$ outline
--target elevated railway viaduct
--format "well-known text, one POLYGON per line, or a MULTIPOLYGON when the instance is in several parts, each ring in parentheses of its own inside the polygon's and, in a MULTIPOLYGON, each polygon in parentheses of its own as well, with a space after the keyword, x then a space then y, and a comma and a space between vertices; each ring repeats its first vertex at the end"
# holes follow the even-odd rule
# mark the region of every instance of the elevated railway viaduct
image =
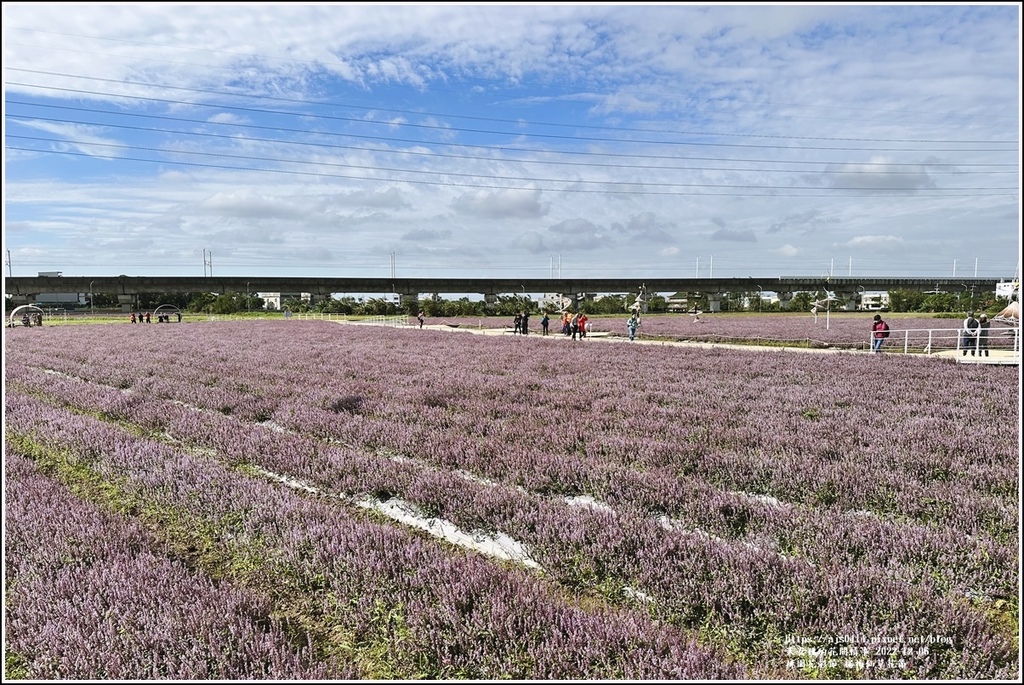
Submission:
POLYGON ((5 292, 8 308, 35 302, 38 295, 44 293, 115 294, 126 311, 133 308, 142 293, 307 293, 313 302, 340 293, 395 294, 402 304, 419 299, 422 294, 478 294, 493 303, 500 294, 549 293, 580 299, 599 293, 618 294, 637 293, 641 285, 649 293, 701 293, 707 295, 710 311, 718 311, 723 293, 775 293, 784 304, 797 292, 832 292, 852 310, 859 293, 898 290, 978 293, 993 292, 1001 278, 934 277, 914 278, 886 277, 803 277, 797 276, 726 278, 627 277, 623 278, 385 278, 349 277, 338 278, 235 276, 73 276, 5 276, 5 292))

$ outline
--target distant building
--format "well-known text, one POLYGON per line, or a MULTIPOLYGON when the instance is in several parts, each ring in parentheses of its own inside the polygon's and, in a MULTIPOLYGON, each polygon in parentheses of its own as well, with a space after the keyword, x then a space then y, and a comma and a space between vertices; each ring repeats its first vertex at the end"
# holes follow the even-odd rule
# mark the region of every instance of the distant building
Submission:
POLYGON ((267 293, 257 293, 257 297, 264 299, 264 308, 268 310, 281 310, 283 307, 283 303, 293 300, 304 300, 308 301, 312 298, 312 293, 290 292, 271 292, 267 293))
POLYGON ((858 308, 862 311, 876 311, 887 310, 889 307, 889 295, 887 291, 881 292, 866 292, 862 294, 858 308))
POLYGON ((1009 300, 1014 293, 1019 293, 1019 280, 1013 280, 1009 281, 1002 281, 997 283, 995 293, 996 297, 1002 297, 1009 300))
POLYGON ((678 313, 686 313, 694 307, 699 305, 701 293, 691 292, 677 292, 670 296, 665 298, 667 311, 678 313))

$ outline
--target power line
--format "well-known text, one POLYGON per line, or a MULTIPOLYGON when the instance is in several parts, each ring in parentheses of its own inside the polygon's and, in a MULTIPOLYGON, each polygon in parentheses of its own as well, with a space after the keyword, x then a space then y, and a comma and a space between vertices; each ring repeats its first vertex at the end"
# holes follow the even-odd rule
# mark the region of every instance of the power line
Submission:
MULTIPOLYGON (((971 144, 994 144, 1013 143, 1017 141, 904 139, 796 136, 788 135, 695 131, 603 126, 592 124, 544 122, 475 116, 461 114, 387 108, 370 105, 374 111, 430 117, 439 117, 511 124, 517 127, 528 126, 600 130, 631 133, 685 135, 696 136, 856 142, 971 144)), ((118 80, 64 73, 16 68, 8 68, 7 72, 22 72, 111 83, 119 85, 134 85, 163 90, 180 91, 232 97, 242 97, 266 101, 349 109, 366 109, 368 105, 355 105, 330 101, 313 101, 275 96, 243 94, 214 90, 123 80, 118 80)), ((46 90, 67 90, 73 92, 110 97, 129 97, 133 99, 197 105, 201 104, 188 101, 177 101, 83 90, 79 90, 14 82, 9 84, 46 90)), ((455 127, 457 131, 508 135, 508 132, 483 131, 455 127)), ((400 124, 449 131, 453 128, 421 124, 400 124)), ((344 121, 357 121, 366 123, 364 119, 338 117, 344 121)), ((266 109, 263 113, 283 113, 266 109)), ((572 137, 572 139, 592 140, 588 138, 572 137)), ((662 141, 640 141, 645 142, 666 142, 662 141)), ((593 139, 603 141, 607 139, 593 139)))
MULTIPOLYGON (((414 150, 401 150, 339 144, 237 136, 196 131, 184 131, 109 123, 13 114, 7 114, 6 118, 14 120, 52 122, 177 135, 215 138, 243 142, 262 142, 333 149, 339 149, 387 154, 482 161, 496 161, 492 158, 469 155, 460 155, 414 150)), ((855 166, 885 166, 885 174, 920 173, 916 171, 905 172, 891 171, 887 167, 912 166, 916 168, 926 166, 931 169, 930 173, 955 173, 959 175, 975 173, 1017 173, 1018 163, 964 163, 920 162, 910 163, 888 162, 855 162, 855 166), (994 170, 981 172, 962 171, 962 169, 978 167, 1012 167, 1005 171, 994 170), (935 171, 934 167, 957 167, 949 172, 935 171)), ((125 116, 222 126, 238 126, 255 129, 328 136, 381 139, 374 137, 343 133, 315 132, 277 127, 205 121, 160 115, 115 112, 90 108, 8 101, 12 104, 125 116)), ((733 171, 754 171, 766 173, 793 173, 793 169, 756 169, 728 167, 688 167, 657 165, 631 165, 620 163, 576 162, 553 159, 511 159, 503 160, 509 162, 553 165, 642 169, 648 170, 733 171)), ((784 164, 845 167, 852 162, 826 161, 714 158, 688 157, 682 159, 706 161, 784 164)), ((558 151, 559 155, 581 155, 597 157, 617 157, 662 160, 680 160, 674 156, 590 152, 558 151)), ((451 143, 437 143, 437 145, 467 147, 492 151, 532 151, 516 148, 498 148, 489 146, 451 143)), ((820 173, 880 173, 869 169, 845 169, 841 171, 820 173)), ((401 139, 383 138, 393 142, 414 142, 401 139)))
MULTIPOLYGON (((788 149, 800 151, 815 150, 846 151, 866 151, 862 148, 834 146, 803 146, 794 148, 786 146, 645 139, 630 139, 574 136, 554 134, 500 131, 451 127, 431 124, 418 124, 406 122, 373 121, 369 122, 364 118, 290 112, 222 104, 210 105, 178 100, 137 96, 129 96, 79 89, 51 86, 41 86, 16 82, 7 82, 11 85, 87 95, 97 95, 173 105, 204 106, 254 114, 264 114, 307 117, 331 121, 399 127, 441 131, 447 134, 452 132, 537 138, 577 142, 624 143, 662 145, 763 149, 788 149)), ((1014 149, 1000 149, 929 148, 935 152, 1010 152, 1014 149)), ((868 151, 915 151, 912 149, 872 146, 868 151)), ((1015 145, 1016 141, 983 141, 994 145, 1015 145)), ((951 141, 947 144, 955 144, 961 141, 951 141)), ((963 144, 977 144, 968 141, 963 144)))
MULTIPOLYGON (((651 183, 640 181, 584 181, 576 179, 540 179, 516 177, 499 177, 447 172, 390 169, 366 166, 317 163, 175 150, 175 154, 246 159, 287 163, 391 171, 420 174, 481 177, 495 180, 530 181, 599 184, 610 186, 631 186, 623 189, 613 188, 588 189, 571 187, 555 188, 519 187, 503 185, 459 183, 410 179, 369 178, 362 176, 276 169, 243 167, 130 157, 118 157, 118 161, 128 161, 267 173, 284 174, 376 182, 403 183, 470 188, 535 191, 540 190, 575 193, 592 193, 646 195, 701 195, 758 197, 762 196, 781 197, 817 197, 821 195, 778 193, 762 194, 740 193, 704 193, 653 191, 646 190, 643 186, 678 188, 739 188, 749 190, 773 190, 844 191, 902 193, 911 192, 906 189, 890 188, 838 187, 827 188, 780 186, 651 183)), ((4 146, 10 150, 93 158, 97 155, 61 150, 43 150, 10 146, 4 146)), ((912 189, 913 194, 935 190, 943 197, 961 197, 992 196, 987 194, 953 192, 943 189, 912 189)), ((83 142, 76 144, 150 151, 154 149, 110 144, 83 142)), ((958 189, 972 191, 1017 191, 1013 186, 958 189)), ((49 142, 66 143, 60 140, 50 140, 49 142)))

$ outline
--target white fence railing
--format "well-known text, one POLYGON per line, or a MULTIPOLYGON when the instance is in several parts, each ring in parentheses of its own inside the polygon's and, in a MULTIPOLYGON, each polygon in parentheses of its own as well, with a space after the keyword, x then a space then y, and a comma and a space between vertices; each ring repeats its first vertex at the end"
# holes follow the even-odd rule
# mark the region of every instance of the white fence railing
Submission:
MULTIPOLYGON (((989 350, 1011 351, 1020 357, 1020 327, 990 327, 986 338, 976 337, 965 342, 960 329, 918 329, 890 330, 890 336, 883 344, 883 350, 910 353, 934 354, 945 351, 972 351, 976 354, 989 350)), ((873 333, 869 339, 869 347, 873 339, 873 333)))
POLYGON ((311 312, 292 314, 290 318, 301 320, 314 320, 345 321, 357 324, 365 324, 382 326, 401 327, 409 326, 411 317, 404 315, 385 315, 352 317, 346 314, 311 312))

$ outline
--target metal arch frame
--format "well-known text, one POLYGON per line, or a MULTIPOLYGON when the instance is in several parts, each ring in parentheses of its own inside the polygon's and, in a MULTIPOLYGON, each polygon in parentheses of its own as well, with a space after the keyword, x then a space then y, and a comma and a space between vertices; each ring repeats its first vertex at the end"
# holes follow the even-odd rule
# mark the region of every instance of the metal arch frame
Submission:
POLYGON ((41 315, 45 315, 45 311, 36 305, 25 304, 27 305, 19 305, 12 310, 9 316, 7 328, 13 328, 15 319, 22 311, 33 311, 38 313, 41 315))
POLYGON ((155 315, 162 310, 169 310, 173 312, 181 312, 180 308, 174 305, 166 304, 162 304, 153 309, 153 315, 155 315))

